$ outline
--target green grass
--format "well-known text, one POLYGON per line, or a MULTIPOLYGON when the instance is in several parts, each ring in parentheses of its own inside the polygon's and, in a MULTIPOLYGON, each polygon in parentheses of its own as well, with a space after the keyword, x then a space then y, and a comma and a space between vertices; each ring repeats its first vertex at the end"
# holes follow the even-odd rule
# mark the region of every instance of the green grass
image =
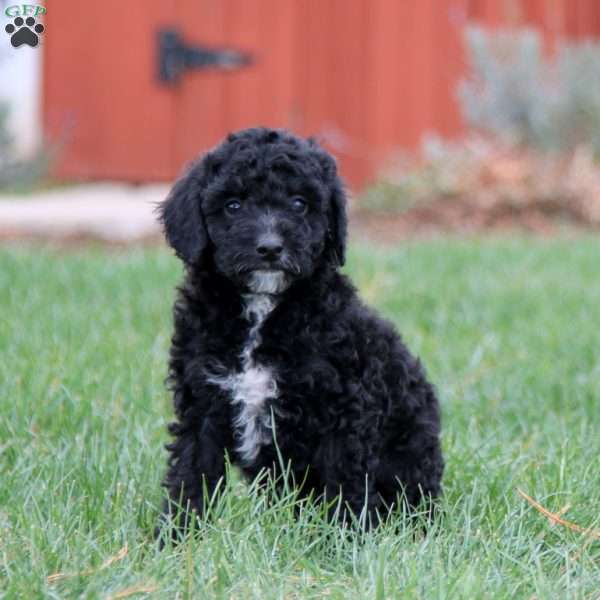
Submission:
POLYGON ((444 417, 445 495, 439 520, 425 538, 403 524, 360 536, 325 524, 316 508, 308 508, 297 521, 292 518, 293 498, 285 495, 270 505, 263 496, 234 478, 202 534, 173 549, 158 552, 150 537, 162 496, 159 485, 165 462, 166 423, 170 418, 170 401, 164 387, 173 288, 180 276, 180 267, 166 251, 106 252, 92 249, 75 253, 20 249, 0 250, 0 598, 106 598, 147 585, 153 598, 524 598, 600 598, 600 541, 551 523, 516 493, 519 487, 550 509, 585 527, 600 527, 600 242, 590 237, 549 241, 510 239, 486 241, 443 240, 411 243, 397 250, 354 248, 347 267, 366 299, 395 321, 412 350, 421 355, 441 397, 444 417), (105 567, 101 566, 127 544, 128 554, 105 567), (57 571, 69 575, 51 584, 46 578, 57 571))

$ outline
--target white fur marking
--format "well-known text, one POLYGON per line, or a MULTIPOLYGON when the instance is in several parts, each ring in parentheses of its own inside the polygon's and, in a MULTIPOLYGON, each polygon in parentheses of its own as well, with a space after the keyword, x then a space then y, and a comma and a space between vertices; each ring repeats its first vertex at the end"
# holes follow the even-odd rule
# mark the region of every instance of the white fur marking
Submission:
POLYGON ((276 294, 282 292, 288 287, 288 283, 286 275, 284 272, 275 270, 256 270, 251 273, 248 283, 248 287, 256 294, 276 294))
POLYGON ((240 411, 234 420, 234 425, 237 429, 236 433, 239 440, 238 450, 244 461, 249 462, 253 461, 260 451, 260 447, 272 442, 270 414, 265 412, 265 401, 277 397, 277 383, 270 369, 255 362, 251 355, 261 342, 260 327, 275 305, 275 300, 265 292, 245 295, 244 317, 252 323, 246 342, 241 353, 242 368, 240 372, 224 376, 209 375, 208 381, 231 393, 231 403, 240 406, 240 411))

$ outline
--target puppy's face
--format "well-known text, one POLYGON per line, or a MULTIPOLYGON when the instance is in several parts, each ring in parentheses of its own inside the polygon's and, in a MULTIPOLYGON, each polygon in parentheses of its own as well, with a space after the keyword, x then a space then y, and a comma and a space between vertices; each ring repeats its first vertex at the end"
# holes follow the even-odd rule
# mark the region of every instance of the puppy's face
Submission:
POLYGON ((261 157, 264 161, 249 173, 236 168, 238 161, 225 166, 218 185, 207 192, 202 208, 208 236, 213 247, 213 257, 215 268, 239 286, 254 292, 278 293, 283 291, 296 279, 310 276, 320 261, 325 247, 328 225, 328 200, 323 190, 312 184, 309 177, 290 173, 278 166, 267 153, 261 157))
POLYGON ((161 209, 167 237, 181 258, 188 263, 203 262, 231 280, 242 291, 276 294, 283 292, 296 280, 309 277, 322 261, 343 262, 346 223, 344 197, 333 159, 314 143, 277 130, 253 129, 235 134, 196 164, 177 185, 161 209))

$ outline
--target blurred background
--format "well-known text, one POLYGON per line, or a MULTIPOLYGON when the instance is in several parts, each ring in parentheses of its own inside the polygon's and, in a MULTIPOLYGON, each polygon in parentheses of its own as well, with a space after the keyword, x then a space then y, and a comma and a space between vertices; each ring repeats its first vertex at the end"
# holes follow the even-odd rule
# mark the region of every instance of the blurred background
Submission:
POLYGON ((150 239, 157 231, 148 207, 163 197, 170 183, 190 159, 217 143, 228 131, 255 125, 287 127, 303 135, 315 135, 338 157, 341 170, 352 191, 353 222, 366 233, 393 240, 415 232, 516 227, 545 232, 566 224, 589 227, 600 226, 598 154, 600 145, 600 2, 587 0, 137 0, 84 3, 71 0, 28 6, 2 0, 0 59, 0 194, 0 236, 79 236, 150 239), (45 28, 37 46, 14 46, 4 29, 18 14, 29 15, 37 5, 34 16, 45 28))
POLYGON ((32 5, 0 0, 0 482, 0 597, 124 598, 155 591, 162 597, 261 598, 600 598, 600 514, 600 277, 600 0, 49 0, 32 5), (317 138, 336 156, 350 192, 351 242, 346 270, 364 299, 398 327, 412 352, 422 359, 441 399, 446 467, 440 525, 431 538, 394 522, 380 537, 339 536, 315 520, 289 522, 298 506, 265 502, 237 485, 213 514, 219 516, 185 552, 154 552, 150 544, 162 499, 161 482, 172 403, 164 384, 172 325, 173 290, 181 278, 181 265, 165 245, 153 212, 187 162, 217 143, 229 130, 258 125, 282 127, 317 138))

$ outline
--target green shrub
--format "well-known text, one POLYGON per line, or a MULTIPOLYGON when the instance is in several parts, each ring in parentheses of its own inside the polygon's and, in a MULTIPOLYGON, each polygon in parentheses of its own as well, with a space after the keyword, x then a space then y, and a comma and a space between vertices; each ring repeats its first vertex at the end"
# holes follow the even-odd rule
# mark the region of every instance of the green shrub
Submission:
POLYGON ((15 155, 13 138, 8 129, 9 107, 6 103, 0 103, 0 191, 17 192, 27 191, 36 186, 45 178, 49 170, 51 154, 47 148, 36 151, 29 159, 18 159, 15 155))
POLYGON ((600 156, 600 44, 588 42, 562 44, 553 57, 545 57, 540 35, 532 30, 502 31, 488 31, 478 28, 468 28, 466 35, 466 43, 470 68, 469 76, 459 84, 458 96, 464 118, 469 125, 511 141, 550 151, 565 151, 582 144, 591 145, 600 156))
POLYGON ((4 166, 4 164, 8 159, 11 153, 12 147, 12 137, 9 132, 7 126, 9 110, 7 105, 4 103, 0 103, 0 171, 4 166))

